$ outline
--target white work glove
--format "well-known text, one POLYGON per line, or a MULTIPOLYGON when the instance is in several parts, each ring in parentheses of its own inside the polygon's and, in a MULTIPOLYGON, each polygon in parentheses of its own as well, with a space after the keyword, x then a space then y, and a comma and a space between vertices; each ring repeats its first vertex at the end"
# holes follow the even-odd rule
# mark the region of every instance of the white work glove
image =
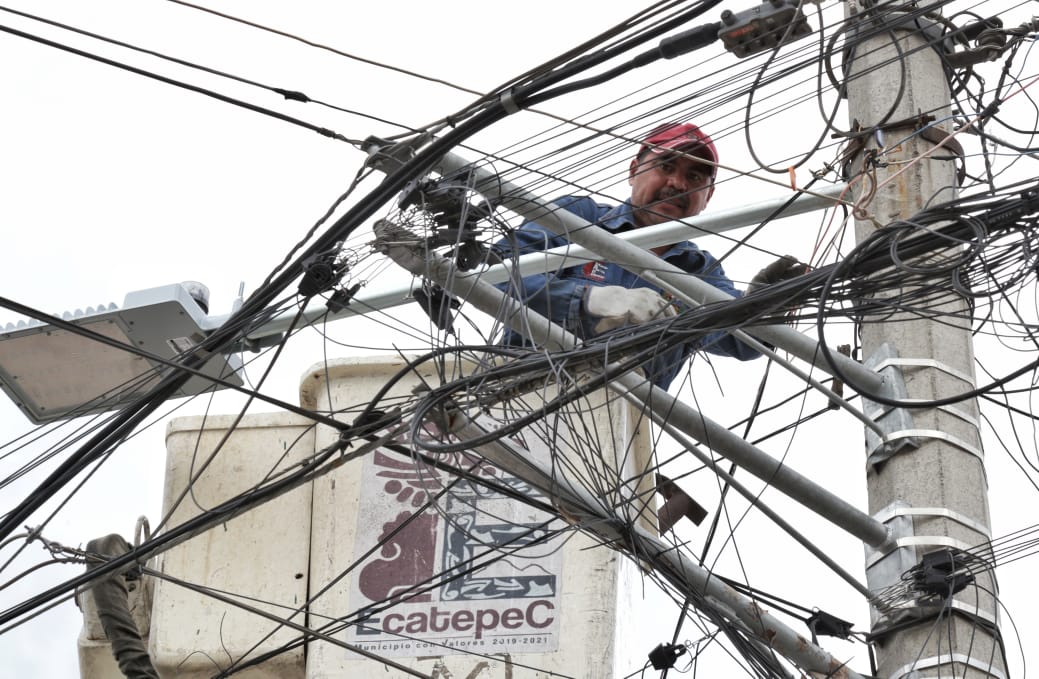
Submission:
POLYGON ((808 265, 800 262, 792 256, 784 255, 769 265, 760 270, 750 281, 747 290, 747 294, 751 294, 760 288, 804 275, 808 270, 808 265))
POLYGON ((676 315, 677 311, 670 303, 653 290, 643 287, 630 289, 620 286, 590 286, 586 290, 583 302, 584 312, 590 316, 600 318, 594 329, 595 335, 630 324, 639 324, 663 317, 676 315))

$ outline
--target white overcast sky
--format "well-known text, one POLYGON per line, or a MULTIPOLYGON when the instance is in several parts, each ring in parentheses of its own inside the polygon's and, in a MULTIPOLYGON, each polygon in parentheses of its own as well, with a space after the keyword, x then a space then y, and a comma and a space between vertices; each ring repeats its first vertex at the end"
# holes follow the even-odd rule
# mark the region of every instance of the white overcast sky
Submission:
MULTIPOLYGON (((242 281, 249 293, 345 188, 364 158, 357 149, 292 125, 0 32, 0 223, 5 261, 0 270, 0 295, 44 311, 57 312, 122 301, 125 293, 190 279, 211 288, 211 313, 228 313, 242 281)), ((616 1, 492 3, 480 2, 213 2, 205 4, 353 54, 484 91, 572 47, 635 12, 637 4, 616 1)), ((418 126, 461 108, 472 95, 352 61, 160 0, 11 0, 10 7, 335 104, 404 125, 418 126)), ((160 419, 120 450, 48 526, 45 536, 72 546, 113 531, 131 537, 137 516, 158 517, 161 502, 165 419, 160 419)), ((740 529, 740 552, 751 583, 793 595, 867 628, 865 605, 753 514, 740 529)), ((282 100, 275 95, 166 64, 0 11, 1 24, 178 78, 324 125, 352 139, 400 132, 394 125, 282 100)), ((860 426, 847 415, 835 414, 768 448, 774 455, 790 454, 797 468, 864 508, 865 488, 860 426)), ((0 637, 1 677, 77 677, 76 637, 82 619, 69 602, 0 637)), ((747 411, 763 365, 741 366, 717 360, 719 391, 709 370, 701 369, 703 408, 725 424, 747 411)), ((994 451, 989 465, 994 533, 999 536, 1035 523, 1021 512, 1036 492, 994 451)), ((726 267, 734 279, 746 280, 777 251, 807 259, 821 217, 808 215, 762 236, 763 253, 737 254, 726 267)), ((271 393, 293 401, 301 374, 323 358, 321 343, 312 338, 289 351, 272 377, 271 393)), ((1001 576, 1003 598, 1023 634, 1034 633, 1027 560, 1009 566, 1001 576)), ((797 509, 789 515, 858 575, 862 573, 861 545, 797 509)), ((713 209, 784 195, 782 188, 745 178, 720 186, 713 209)), ((72 574, 71 569, 52 568, 0 593, 0 609, 72 574)), ((28 422, 6 398, 0 397, 0 430, 7 441, 31 429, 28 422)), ((648 638, 669 640, 676 613, 646 608, 648 638)), ((379 336, 379 327, 343 320, 342 335, 408 343, 403 338, 379 336)), ((40 482, 47 467, 0 492, 5 508, 40 482)), ((752 170, 735 134, 720 155, 752 170)), ((803 126, 805 145, 819 135, 818 112, 803 126)), ((772 129, 761 143, 790 141, 792 128, 772 129)), ((567 100, 546 108, 565 114, 580 109, 581 101, 567 100)), ((483 137, 488 149, 515 137, 491 132, 483 137)), ((3 477, 24 458, 0 460, 3 477)), ((1028 19, 1028 8, 1017 8, 1008 24, 1028 19)), ((199 413, 206 404, 192 402, 177 413, 199 413)), ((20 317, 0 308, 0 326, 20 317)), ((634 76, 616 85, 621 90, 639 85, 634 76)), ((705 238, 707 248, 725 250, 725 243, 705 238)), ((218 401, 215 412, 229 412, 233 402, 218 401)), ((414 307, 396 314, 419 322, 414 307)), ((1013 629, 1004 625, 1014 663, 1013 629)), ((866 658, 858 656, 852 666, 867 671, 866 658)), ((705 478, 701 493, 717 492, 705 478)), ((735 568, 731 549, 724 562, 735 568)), ((703 541, 703 528, 689 539, 703 541)))

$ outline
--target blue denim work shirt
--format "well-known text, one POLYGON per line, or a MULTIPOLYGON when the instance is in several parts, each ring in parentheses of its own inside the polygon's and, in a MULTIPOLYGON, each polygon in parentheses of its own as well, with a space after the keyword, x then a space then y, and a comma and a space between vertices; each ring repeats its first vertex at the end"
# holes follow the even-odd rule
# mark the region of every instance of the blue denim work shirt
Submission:
MULTIPOLYGON (((598 261, 574 266, 551 273, 530 275, 521 279, 521 288, 517 289, 514 281, 497 284, 498 288, 581 338, 588 339, 595 335, 593 328, 599 318, 583 314, 583 301, 587 288, 595 286, 647 287, 659 293, 660 289, 614 263, 598 261)), ((656 355, 644 368, 654 384, 666 389, 681 370, 690 354, 700 349, 716 354, 747 360, 759 357, 759 352, 734 338, 726 331, 716 331, 656 355)), ((673 245, 661 255, 662 259, 736 297, 742 296, 714 257, 691 242, 687 241, 673 245)), ((556 205, 615 234, 635 228, 630 200, 616 206, 600 204, 590 197, 567 196, 554 201, 556 205)), ((509 236, 496 243, 494 248, 503 259, 566 245, 570 242, 535 222, 527 222, 509 236)), ((515 346, 531 344, 519 333, 507 328, 503 343, 515 346)))

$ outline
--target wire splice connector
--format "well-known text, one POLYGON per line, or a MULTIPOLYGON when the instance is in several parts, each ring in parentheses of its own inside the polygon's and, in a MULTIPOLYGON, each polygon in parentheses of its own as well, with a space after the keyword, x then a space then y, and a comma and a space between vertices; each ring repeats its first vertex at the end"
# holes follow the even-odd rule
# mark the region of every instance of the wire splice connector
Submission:
POLYGON ((787 0, 767 0, 756 7, 735 13, 727 9, 721 14, 722 25, 717 35, 728 50, 740 58, 777 48, 782 44, 796 40, 812 33, 812 29, 798 5, 787 0))

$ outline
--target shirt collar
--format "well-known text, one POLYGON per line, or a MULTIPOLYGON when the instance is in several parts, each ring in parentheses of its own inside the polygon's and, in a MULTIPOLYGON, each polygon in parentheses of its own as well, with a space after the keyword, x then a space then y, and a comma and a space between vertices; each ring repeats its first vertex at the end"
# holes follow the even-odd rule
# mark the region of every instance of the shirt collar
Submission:
MULTIPOLYGON (((606 212, 598 221, 599 225, 612 232, 619 233, 636 228, 633 213, 633 209, 629 198, 622 203, 615 206, 606 212)), ((673 245, 660 256, 666 260, 674 255, 701 251, 692 241, 684 241, 673 245)))
POLYGON ((599 225, 612 232, 622 232, 635 228, 635 223, 630 198, 615 206, 607 211, 598 221, 599 225))

